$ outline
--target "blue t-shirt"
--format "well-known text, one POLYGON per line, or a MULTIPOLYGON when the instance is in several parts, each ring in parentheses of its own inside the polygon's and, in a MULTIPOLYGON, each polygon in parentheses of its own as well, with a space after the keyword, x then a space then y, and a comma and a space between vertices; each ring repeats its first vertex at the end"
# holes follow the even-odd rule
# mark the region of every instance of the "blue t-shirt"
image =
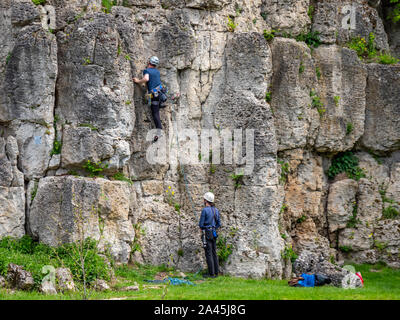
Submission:
POLYGON ((148 92, 149 92, 153 89, 161 85, 160 73, 158 69, 154 68, 148 68, 143 71, 143 76, 147 74, 149 74, 149 80, 147 83, 148 92))
POLYGON ((217 230, 220 226, 220 214, 218 209, 214 207, 208 206, 202 209, 201 216, 199 224, 199 227, 202 229, 209 227, 215 227, 217 230), (214 216, 214 211, 215 213, 215 219, 214 216))

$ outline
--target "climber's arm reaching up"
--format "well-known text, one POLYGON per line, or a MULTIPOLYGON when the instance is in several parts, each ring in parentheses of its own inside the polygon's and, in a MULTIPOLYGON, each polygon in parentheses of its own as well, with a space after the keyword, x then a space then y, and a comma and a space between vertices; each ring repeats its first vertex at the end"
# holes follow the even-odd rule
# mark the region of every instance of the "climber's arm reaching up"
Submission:
POLYGON ((143 78, 139 80, 138 78, 133 78, 133 81, 138 84, 140 85, 148 82, 149 80, 149 74, 147 74, 149 73, 145 74, 143 78))

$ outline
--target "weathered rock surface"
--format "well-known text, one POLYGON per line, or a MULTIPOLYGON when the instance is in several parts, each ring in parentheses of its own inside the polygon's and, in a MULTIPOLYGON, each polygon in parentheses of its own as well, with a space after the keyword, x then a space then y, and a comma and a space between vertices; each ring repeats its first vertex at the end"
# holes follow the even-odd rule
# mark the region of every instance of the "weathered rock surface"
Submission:
POLYGON ((327 213, 329 225, 329 231, 331 232, 335 231, 339 229, 344 229, 352 216, 354 207, 356 204, 356 196, 358 185, 356 181, 351 179, 346 179, 334 183, 330 187, 328 199, 327 209, 327 213))
POLYGON ((388 38, 382 20, 376 8, 371 7, 364 0, 342 1, 337 1, 329 0, 327 1, 317 1, 315 8, 315 12, 313 16, 313 21, 312 30, 320 33, 321 40, 325 43, 332 44, 336 43, 343 44, 349 42, 352 38, 361 37, 368 40, 370 32, 374 34, 376 38, 376 44, 379 49, 389 49, 388 38))
MULTIPOLYGON (((79 233, 77 213, 82 212, 84 233, 100 241, 100 249, 109 249, 113 257, 122 263, 131 260, 144 263, 173 265, 184 271, 197 271, 205 265, 198 226, 203 194, 211 189, 215 194, 223 225, 220 233, 234 249, 222 270, 232 275, 281 278, 291 274, 290 259, 281 256, 291 246, 297 254, 311 251, 327 259, 351 259, 359 263, 383 260, 393 266, 399 266, 398 217, 385 218, 383 213, 390 207, 400 211, 399 100, 398 65, 367 64, 345 46, 354 36, 367 38, 373 31, 378 49, 398 49, 398 29, 381 19, 387 15, 386 8, 373 1, 345 1, 207 0, 173 1, 118 0, 110 11, 103 9, 101 0, 48 0, 45 5, 35 5, 29 0, 3 0, 0 5, 0 236, 19 237, 27 233, 50 245, 76 240, 79 233), (131 78, 140 76, 150 55, 157 55, 161 61, 159 68, 163 82, 175 97, 161 113, 164 137, 154 144, 150 130, 154 128, 151 112, 143 100, 145 89, 133 84, 131 78), (353 151, 367 177, 358 181, 337 178, 329 181, 327 174, 333 156, 344 151, 353 151), (254 166, 248 167, 238 156, 232 163, 225 163, 223 146, 240 145, 239 135, 224 135, 234 129, 254 129, 254 166), (183 129, 194 129, 199 136, 203 129, 213 129, 221 140, 221 163, 217 163, 218 146, 191 152, 191 140, 183 134, 183 129), (293 37, 318 30, 323 46, 311 49, 293 37), (166 162, 154 164, 148 161, 148 152, 157 149, 161 155, 162 144, 169 148, 166 162), (89 160, 103 167, 104 178, 87 178, 91 173, 83 168, 89 160), (274 40, 266 41, 263 30, 276 30, 274 40), (252 171, 236 181, 233 177, 245 169, 252 171), (134 182, 113 181, 122 174, 134 182), (199 164, 186 163, 190 158, 199 164)), ((242 160, 252 156, 242 136, 242 160)))
POLYGON ((400 241, 400 219, 394 220, 387 219, 378 222, 374 230, 374 244, 376 249, 376 253, 378 257, 377 261, 381 260, 386 261, 388 265, 399 269, 400 265, 398 259, 398 248, 400 241))
POLYGON ((105 280, 101 279, 96 279, 92 284, 93 288, 97 291, 106 291, 110 290, 110 287, 105 280))
POLYGON ((1 204, 0 211, 0 237, 8 236, 17 237, 17 238, 22 237, 25 233, 24 222, 25 224, 25 191, 23 187, 17 187, 7 188, 0 186, 0 200, 1 204))
MULTIPOLYGON (((61 154, 62 165, 66 167, 81 165, 84 160, 108 160, 110 164, 109 168, 116 171, 124 166, 130 155, 130 147, 124 140, 128 141, 132 133, 134 122, 134 109, 131 103, 133 96, 133 87, 130 57, 120 33, 124 23, 115 24, 115 18, 108 14, 95 13, 91 19, 80 19, 75 23, 67 26, 60 38, 59 61, 58 94, 57 112, 59 112, 62 124, 67 122, 73 125, 65 128, 64 134, 66 143, 61 154)), ((120 13, 127 21, 123 20, 127 25, 130 17, 126 14, 120 13)))
POLYGON ((273 75, 270 91, 272 95, 271 106, 274 113, 274 117, 279 150, 302 148, 306 146, 309 133, 310 127, 315 127, 318 123, 318 114, 308 106, 311 104, 310 91, 316 78, 314 64, 310 54, 310 50, 304 43, 298 42, 292 39, 279 38, 275 38, 271 45, 272 49, 273 75))
POLYGON ((43 30, 40 26, 29 26, 21 30, 17 36, 16 41, 5 69, 5 76, 2 85, 2 91, 0 107, 0 121, 7 121, 20 120, 41 122, 52 122, 53 118, 55 84, 57 75, 57 44, 56 37, 52 34, 43 30))
POLYGON ((61 292, 70 291, 74 291, 75 289, 75 283, 74 283, 71 271, 67 268, 57 268, 55 271, 55 276, 58 290, 63 291, 61 292))
POLYGON ((21 290, 30 290, 33 288, 34 284, 34 280, 30 272, 24 270, 21 266, 10 263, 8 266, 7 275, 7 281, 9 285, 13 288, 15 288, 21 290))
POLYGON ((108 246, 112 256, 119 261, 124 262, 128 261, 130 250, 130 246, 135 234, 129 218, 130 198, 129 183, 102 179, 79 178, 68 176, 66 177, 49 177, 40 179, 36 196, 33 201, 29 213, 29 224, 32 235, 41 241, 52 246, 67 242, 76 241, 81 237, 90 237, 100 241, 100 247, 108 246))
POLYGON ((0 288, 1 288, 5 287, 6 283, 6 281, 4 277, 0 276, 0 288))
POLYGON ((320 109, 320 123, 317 133, 311 134, 310 140, 314 142, 315 149, 320 152, 330 152, 345 151, 353 148, 356 141, 361 137, 364 132, 365 108, 366 99, 365 95, 366 79, 366 72, 364 67, 357 56, 354 51, 333 45, 334 46, 321 46, 315 50, 315 56, 316 66, 321 74, 318 82, 315 87, 316 96, 319 97, 323 105, 322 107, 314 107, 313 109, 320 109))
POLYGON ((273 29, 292 34, 293 35, 297 35, 308 28, 311 22, 309 17, 307 13, 310 4, 310 0, 303 0, 297 1, 291 0, 283 2, 276 0, 263 0, 262 5, 262 16, 271 27, 273 29))
POLYGON ((399 118, 399 114, 400 110, 398 101, 400 96, 400 66, 387 66, 376 64, 372 64, 367 67, 368 73, 368 77, 366 93, 366 111, 365 132, 362 138, 362 142, 365 147, 376 152, 384 152, 398 150, 400 145, 399 118))
POLYGON ((19 170, 17 166, 17 159, 19 155, 18 148, 15 138, 10 136, 6 139, 0 137, 0 204, 0 237, 9 236, 18 238, 23 236, 25 233, 24 225, 25 221, 25 200, 24 179, 23 175, 19 170))

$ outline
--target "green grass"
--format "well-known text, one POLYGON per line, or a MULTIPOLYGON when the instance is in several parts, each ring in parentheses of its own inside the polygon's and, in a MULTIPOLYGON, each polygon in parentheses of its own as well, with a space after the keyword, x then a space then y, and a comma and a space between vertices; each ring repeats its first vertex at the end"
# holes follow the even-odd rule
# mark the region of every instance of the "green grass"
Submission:
MULTIPOLYGON (((400 270, 396 270, 380 265, 363 265, 355 266, 357 271, 361 272, 364 278, 365 288, 347 290, 331 286, 327 286, 312 288, 297 288, 289 287, 286 280, 262 280, 235 278, 226 276, 221 276, 215 279, 209 279, 202 281, 200 276, 187 273, 189 280, 196 282, 196 286, 183 285, 179 286, 163 286, 145 283, 143 279, 152 279, 156 273, 162 271, 173 272, 171 268, 132 265, 120 267, 116 270, 118 281, 117 288, 138 283, 141 290, 132 292, 112 291, 100 293, 91 291, 89 295, 90 299, 102 299, 121 298, 143 300, 160 300, 165 293, 165 299, 172 300, 198 300, 202 299, 229 300, 342 300, 400 300, 400 270), (371 268, 379 271, 372 273, 371 268), (158 287, 157 290, 150 287, 158 287)), ((0 300, 13 299, 41 300, 46 299, 80 299, 80 293, 59 294, 46 296, 36 292, 25 292, 17 291, 9 295, 5 289, 0 289, 0 300)))

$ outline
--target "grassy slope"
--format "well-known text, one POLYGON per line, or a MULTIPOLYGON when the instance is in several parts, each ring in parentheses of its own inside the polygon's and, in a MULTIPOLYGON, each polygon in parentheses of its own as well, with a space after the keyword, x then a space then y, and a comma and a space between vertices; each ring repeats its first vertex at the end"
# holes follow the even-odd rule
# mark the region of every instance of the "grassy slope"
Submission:
MULTIPOLYGON (((189 299, 221 299, 232 300, 251 299, 264 300, 268 299, 275 300, 295 299, 330 300, 336 299, 345 300, 354 300, 371 299, 375 300, 388 299, 400 299, 400 270, 393 270, 385 267, 362 265, 355 268, 363 274, 365 285, 364 289, 346 290, 329 286, 314 288, 290 288, 285 280, 256 280, 227 277, 220 277, 216 279, 209 279, 194 286, 168 286, 165 298, 182 300, 189 299), (371 272, 370 269, 379 269, 379 272, 371 272)), ((126 298, 131 299, 161 299, 166 290, 162 287, 156 289, 145 287, 154 286, 143 281, 145 279, 152 279, 157 272, 164 271, 160 268, 143 266, 139 268, 131 267, 124 267, 117 270, 118 282, 116 288, 137 283, 140 287, 140 291, 127 292, 113 291, 102 293, 92 292, 89 298, 94 299, 126 298)), ((46 296, 36 292, 24 292, 18 291, 8 295, 6 289, 1 289, 0 294, 0 299, 81 299, 78 293, 53 296, 46 296)), ((197 280, 201 277, 188 275, 191 280, 197 280)))

